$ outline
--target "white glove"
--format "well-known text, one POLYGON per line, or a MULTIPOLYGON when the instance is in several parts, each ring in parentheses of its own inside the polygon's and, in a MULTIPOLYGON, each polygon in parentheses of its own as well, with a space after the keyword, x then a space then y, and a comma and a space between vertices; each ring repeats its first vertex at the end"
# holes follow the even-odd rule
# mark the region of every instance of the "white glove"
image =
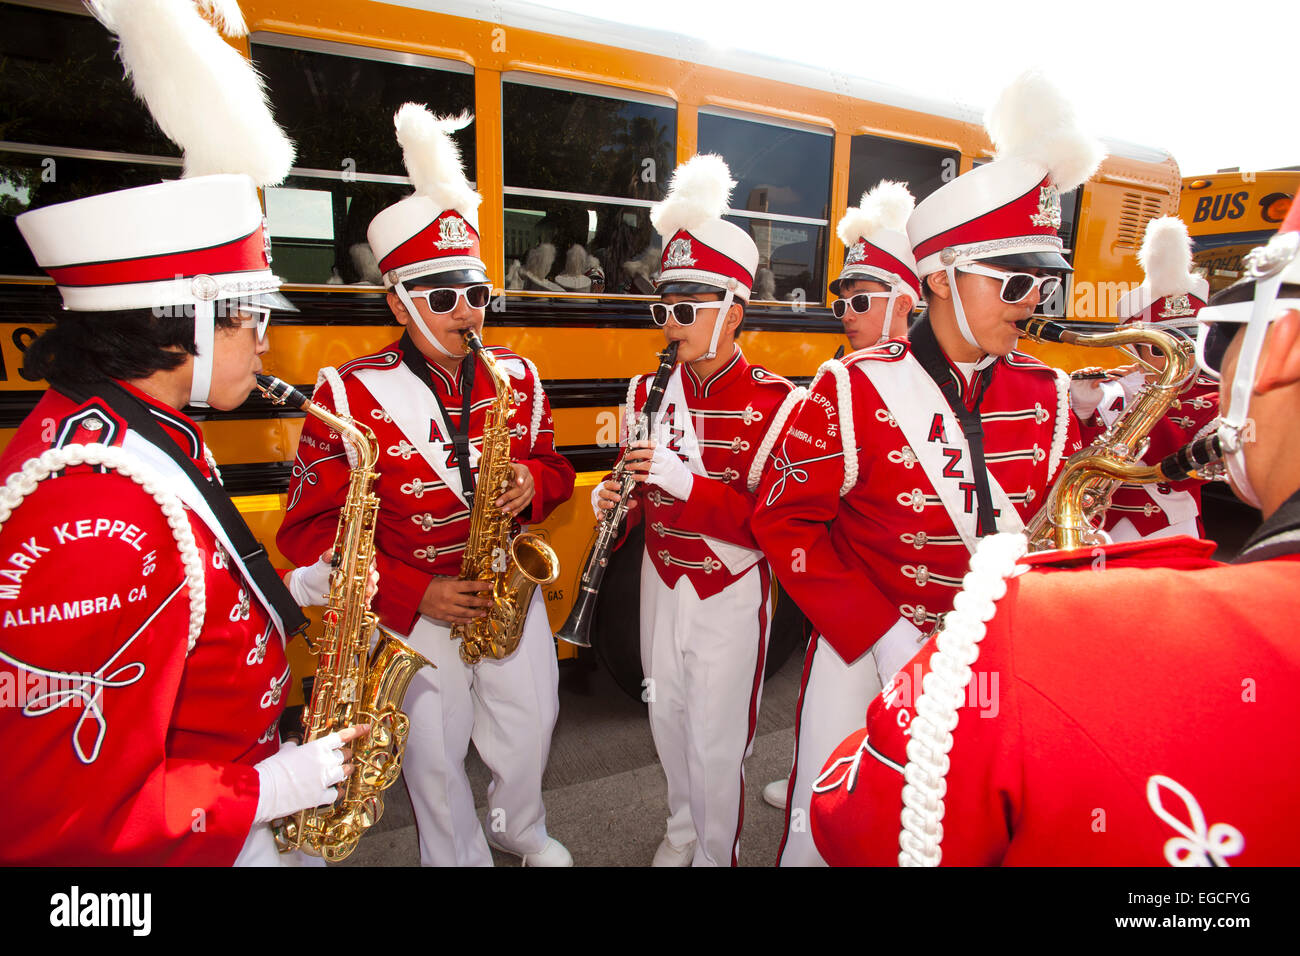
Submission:
POLYGON ((289 742, 282 744, 280 751, 255 765, 259 778, 260 787, 255 823, 267 823, 302 810, 332 803, 337 795, 335 785, 344 779, 340 734, 336 732, 302 746, 289 742))
POLYGON ((327 601, 330 588, 330 579, 333 569, 329 562, 319 559, 315 564, 296 568, 287 578, 287 586, 294 600, 301 606, 323 606, 327 601))
POLYGON ((599 496, 605 482, 602 480, 593 487, 591 494, 591 506, 595 517, 599 519, 603 513, 599 506, 599 496))
POLYGON ((921 651, 926 639, 922 631, 908 619, 901 618, 872 646, 871 651, 882 686, 887 685, 897 672, 913 657, 921 651))
POLYGON ((1071 407, 1077 416, 1083 421, 1090 419, 1105 396, 1102 386, 1102 381, 1097 379, 1071 380, 1069 387, 1069 396, 1071 407))
POLYGON ((681 500, 687 500, 693 486, 694 475, 680 457, 665 446, 655 444, 650 470, 646 479, 647 483, 657 485, 674 498, 681 500))

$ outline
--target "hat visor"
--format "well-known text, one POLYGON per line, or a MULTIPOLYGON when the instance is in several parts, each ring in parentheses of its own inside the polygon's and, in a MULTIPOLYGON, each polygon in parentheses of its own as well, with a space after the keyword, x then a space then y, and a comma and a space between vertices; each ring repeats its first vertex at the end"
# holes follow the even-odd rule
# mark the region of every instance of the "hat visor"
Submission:
POLYGON ((725 288, 704 283, 680 281, 669 281, 659 284, 656 288, 655 293, 660 296, 669 295, 684 295, 703 294, 725 292, 725 288))
POLYGON ((1047 251, 1025 252, 985 258, 978 260, 983 263, 1008 267, 1049 269, 1056 271, 1073 272, 1073 267, 1060 253, 1047 251))
POLYGON ((270 291, 261 293, 251 294, 230 299, 223 300, 226 309, 237 308, 241 305, 246 305, 272 309, 280 311, 296 312, 300 311, 288 298, 278 291, 270 291))
POLYGON ((443 287, 486 283, 490 281, 484 271, 476 268, 440 272, 407 278, 402 280, 405 285, 413 287, 443 287))

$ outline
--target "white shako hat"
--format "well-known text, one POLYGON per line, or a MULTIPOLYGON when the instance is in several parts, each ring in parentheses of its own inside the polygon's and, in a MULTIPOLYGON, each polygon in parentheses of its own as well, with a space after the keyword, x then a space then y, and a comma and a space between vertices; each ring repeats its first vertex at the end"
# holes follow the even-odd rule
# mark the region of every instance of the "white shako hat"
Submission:
POLYGON ((1039 71, 1028 71, 1006 88, 985 117, 985 126, 995 147, 995 159, 949 182, 918 204, 906 227, 921 278, 944 270, 953 289, 953 307, 959 330, 969 345, 981 348, 971 332, 956 287, 956 267, 977 261, 1014 268, 1032 267, 1070 272, 1058 230, 1062 222, 1060 192, 1075 189, 1094 172, 1106 154, 1101 144, 1080 127, 1069 102, 1039 71))
POLYGON ((463 168, 460 151, 450 134, 473 121, 469 112, 456 117, 435 117, 425 106, 407 102, 396 112, 394 120, 398 142, 403 148, 404 160, 416 193, 382 210, 371 222, 366 234, 387 288, 419 279, 449 285, 488 282, 486 267, 481 257, 477 210, 483 198, 471 188, 463 168))
POLYGON ((921 300, 920 285, 910 241, 905 231, 907 222, 913 211, 915 202, 906 184, 884 180, 862 195, 859 207, 850 207, 838 223, 837 234, 846 247, 846 257, 840 275, 828 285, 830 292, 838 297, 843 282, 852 279, 864 279, 882 283, 894 292, 909 295, 914 306, 921 300))
POLYGON ((481 258, 477 210, 483 198, 468 185, 459 150, 450 133, 469 125, 473 117, 467 111, 456 117, 435 117, 423 104, 405 103, 394 116, 395 130, 416 193, 382 210, 371 222, 366 235, 386 286, 400 298, 410 318, 430 344, 449 358, 463 358, 465 353, 455 353, 445 348, 430 330, 407 290, 407 284, 451 286, 489 282, 485 264, 481 258))
MULTIPOLYGON (((736 185, 723 158, 715 154, 699 154, 676 167, 665 199, 651 208, 651 222, 663 240, 660 275, 657 280, 656 293, 660 295, 725 291, 719 316, 726 316, 734 299, 748 303, 760 258, 757 246, 747 231, 721 218, 729 206, 731 191, 736 185)), ((723 322, 717 321, 705 360, 714 357, 723 322)))
POLYGON ((1208 280, 1191 273, 1192 257, 1191 242, 1186 225, 1177 217, 1166 216, 1151 220, 1147 225, 1138 258, 1145 275, 1144 281, 1121 298, 1117 305, 1117 317, 1123 322, 1142 322, 1169 328, 1193 328, 1197 326, 1196 316, 1209 299, 1208 280))
POLYGON ((256 187, 281 182, 292 164, 295 149, 270 114, 262 81, 249 62, 222 39, 214 24, 231 37, 247 33, 238 5, 232 0, 202 0, 214 23, 206 21, 191 0, 93 0, 89 8, 118 37, 120 57, 137 93, 162 129, 184 152, 183 178, 42 207, 17 216, 16 223, 39 266, 54 278, 67 311, 109 311, 144 309, 195 316, 196 355, 190 402, 205 405, 211 380, 215 313, 243 304, 297 311, 278 291, 281 281, 272 273, 270 239, 256 187))

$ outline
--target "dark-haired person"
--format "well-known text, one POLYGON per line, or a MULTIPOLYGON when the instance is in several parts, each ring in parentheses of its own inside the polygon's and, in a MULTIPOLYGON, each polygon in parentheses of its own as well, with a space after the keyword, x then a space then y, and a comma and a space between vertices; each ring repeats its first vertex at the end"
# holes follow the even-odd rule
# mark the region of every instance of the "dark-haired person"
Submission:
POLYGON ((782 584, 817 630, 808 648, 796 719, 796 749, 779 860, 781 865, 821 865, 807 817, 813 785, 832 749, 862 717, 871 701, 929 636, 936 621, 950 609, 978 538, 1002 530, 1017 530, 1038 510, 1062 459, 1079 446, 1078 425, 1068 408, 1067 378, 1015 349, 1019 335, 1016 322, 1028 318, 1070 267, 1060 253, 1058 188, 1073 188, 1100 159, 1099 148, 1065 121, 1070 108, 1031 74, 1006 92, 989 119, 999 158, 950 182, 918 204, 906 226, 928 310, 912 327, 908 342, 898 339, 825 363, 787 429, 758 493, 753 529, 782 584), (1047 128, 1061 141, 1040 144, 1041 129, 1008 129, 1028 102, 1026 115, 1061 119, 1047 128), (1051 144, 1064 166, 1051 168, 1030 157, 1051 144))
POLYGON ((256 184, 280 180, 293 154, 248 75, 224 83, 220 70, 192 79, 198 100, 245 117, 258 132, 186 125, 191 98, 174 96, 175 70, 136 70, 163 45, 179 65, 230 52, 221 38, 188 4, 164 24, 126 0, 101 3, 120 36, 122 58, 164 129, 183 128, 186 168, 248 169, 251 174, 204 175, 37 208, 16 218, 37 263, 54 278, 65 309, 28 351, 27 369, 51 384, 0 457, 0 628, 0 737, 4 737, 8 784, 0 824, 0 863, 105 865, 141 864, 270 865, 299 858, 277 854, 270 821, 330 801, 347 768, 343 747, 361 727, 299 747, 278 743, 288 671, 284 641, 306 625, 298 603, 321 603, 329 566, 314 559, 283 583, 225 493, 200 429, 181 409, 189 403, 230 411, 254 388, 271 308, 291 307, 278 293, 256 184))
POLYGON ((1215 563, 1212 543, 1182 536, 1110 545, 1099 565, 1096 548, 1025 556, 1023 536, 998 536, 980 547, 957 612, 945 624, 945 634, 903 668, 913 678, 872 702, 865 724, 835 749, 813 801, 812 826, 818 847, 830 863, 847 865, 1212 866, 1293 866, 1300 857, 1300 829, 1293 810, 1300 793, 1300 750, 1294 745, 1300 718, 1300 657, 1294 623, 1300 613, 1300 352, 1300 203, 1268 245, 1244 258, 1244 278, 1216 295, 1199 313, 1198 359, 1205 374, 1220 378, 1220 438, 1233 491, 1264 517, 1231 564, 1215 563), (942 738, 946 757, 938 769, 911 764, 942 738), (998 687, 996 709, 981 704, 979 686, 998 687))
MULTIPOLYGON (((652 317, 669 342, 678 341, 677 367, 668 382, 650 442, 624 452, 630 467, 641 475, 631 519, 640 516, 646 530, 641 569, 641 650, 653 740, 667 779, 669 814, 666 833, 652 861, 655 866, 736 866, 744 802, 743 761, 752 744, 760 701, 770 623, 770 571, 749 530, 757 476, 798 394, 787 380, 747 361, 735 341, 759 261, 758 248, 747 232, 722 219, 733 182, 721 157, 704 154, 677 168, 667 196, 650 214, 665 244, 652 317)), ((651 376, 637 376, 630 382, 625 420, 631 422, 645 404, 651 376)), ((610 508, 618 499, 616 482, 607 481, 593 498, 598 508, 610 508)))
MULTIPOLYGON (((380 352, 321 371, 315 399, 371 427, 380 445, 376 492, 381 502, 374 543, 381 580, 374 608, 383 623, 436 665, 418 670, 402 704, 411 724, 402 770, 415 812, 422 865, 436 866, 492 865, 489 843, 522 858, 525 866, 571 866, 572 856, 547 830, 541 786, 558 709, 558 667, 541 589, 535 589, 517 650, 502 659, 462 660, 450 626, 485 616, 491 583, 459 578, 476 494, 494 494, 493 504, 523 522, 539 522, 573 493, 574 469, 555 449, 551 412, 534 364, 503 347, 489 347, 512 390, 509 449, 514 482, 504 494, 477 487, 486 413, 496 399, 494 382, 482 360, 469 354, 461 331, 481 333, 491 288, 480 253, 477 212, 481 197, 469 187, 450 133, 468 120, 437 120, 424 107, 406 103, 397 114, 397 133, 418 191, 381 211, 368 228, 369 243, 388 287, 387 302, 404 333, 380 352), (471 740, 493 776, 488 791, 488 834, 479 822, 465 761, 471 740)), ((332 542, 347 484, 349 462, 337 434, 313 419, 302 430, 285 519, 276 541, 289 559, 317 554, 332 542)))

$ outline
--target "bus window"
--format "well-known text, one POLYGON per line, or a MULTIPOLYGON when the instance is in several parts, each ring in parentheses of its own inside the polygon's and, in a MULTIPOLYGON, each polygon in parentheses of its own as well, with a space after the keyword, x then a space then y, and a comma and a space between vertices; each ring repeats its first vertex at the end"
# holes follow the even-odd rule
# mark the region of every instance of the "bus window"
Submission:
MULTIPOLYGON (((393 132, 393 115, 404 102, 424 103, 439 116, 474 108, 473 69, 458 62, 259 32, 253 38, 251 57, 266 78, 277 119, 298 146, 294 169, 283 185, 265 190, 267 215, 274 244, 276 273, 291 283, 380 284, 380 276, 366 240, 367 225, 380 210, 411 193, 400 149, 393 132)), ((454 134, 468 170, 474 169, 475 137, 472 125, 454 134)))
POLYGON ((850 204, 856 205, 862 194, 883 179, 906 183, 918 203, 959 174, 961 156, 959 151, 862 134, 853 136, 851 140, 848 195, 850 204))
POLYGON ((754 300, 821 301, 824 297, 833 142, 831 132, 712 108, 699 111, 698 140, 700 153, 718 153, 725 158, 737 185, 732 195, 732 215, 726 218, 750 232, 759 248, 760 263, 753 294, 754 300))
POLYGON ((665 98, 522 73, 503 75, 504 252, 507 289, 533 292, 651 294, 650 275, 658 269, 659 240, 649 221, 649 208, 664 195, 676 148, 676 106, 665 98))
POLYGON ((124 81, 112 38, 95 19, 85 15, 6 5, 0 8, 0 190, 0 275, 41 275, 12 219, 29 209, 180 176, 180 153, 161 132, 124 81))

